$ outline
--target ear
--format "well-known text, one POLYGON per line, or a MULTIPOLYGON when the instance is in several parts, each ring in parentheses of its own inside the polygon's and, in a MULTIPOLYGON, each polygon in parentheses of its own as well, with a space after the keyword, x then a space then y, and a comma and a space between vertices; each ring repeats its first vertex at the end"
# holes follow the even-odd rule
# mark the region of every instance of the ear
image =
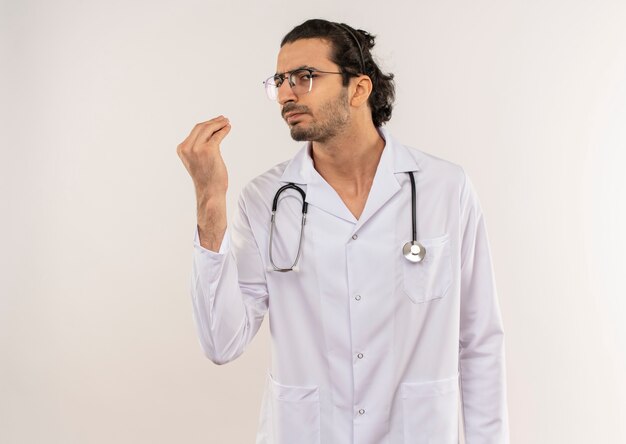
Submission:
POLYGON ((372 87, 373 87, 371 79, 366 75, 361 75, 357 77, 352 79, 351 96, 350 102, 351 106, 355 107, 359 107, 367 103, 369 97, 372 91, 372 87))

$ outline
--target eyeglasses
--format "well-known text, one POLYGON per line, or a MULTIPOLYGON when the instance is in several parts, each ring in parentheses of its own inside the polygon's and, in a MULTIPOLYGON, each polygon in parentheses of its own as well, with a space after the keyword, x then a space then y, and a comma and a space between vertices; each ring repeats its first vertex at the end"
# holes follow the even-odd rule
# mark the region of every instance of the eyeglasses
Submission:
POLYGON ((292 71, 273 75, 263 82, 266 93, 269 99, 273 100, 277 99, 278 90, 286 79, 288 79, 289 85, 295 95, 299 96, 310 92, 313 84, 313 78, 318 76, 316 74, 345 74, 341 72, 333 72, 321 71, 316 69, 306 68, 301 68, 292 71))

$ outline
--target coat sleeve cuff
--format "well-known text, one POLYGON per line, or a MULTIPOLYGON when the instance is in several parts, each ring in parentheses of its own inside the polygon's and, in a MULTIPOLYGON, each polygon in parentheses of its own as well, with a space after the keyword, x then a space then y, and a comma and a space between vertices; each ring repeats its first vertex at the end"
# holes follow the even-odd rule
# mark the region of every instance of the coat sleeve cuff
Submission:
POLYGON ((196 253, 212 258, 219 259, 223 256, 230 251, 230 231, 227 225, 218 253, 213 251, 205 248, 200 244, 198 228, 196 223, 194 230, 194 238, 193 243, 196 253))

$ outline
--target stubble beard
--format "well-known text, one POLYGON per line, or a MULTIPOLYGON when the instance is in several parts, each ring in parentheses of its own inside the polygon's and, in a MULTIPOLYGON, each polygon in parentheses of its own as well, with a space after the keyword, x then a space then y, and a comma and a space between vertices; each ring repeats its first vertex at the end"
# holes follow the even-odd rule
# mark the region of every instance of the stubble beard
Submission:
POLYGON ((349 109, 347 88, 342 88, 342 92, 337 99, 326 102, 319 109, 316 114, 320 116, 325 116, 324 120, 318 121, 314 121, 308 126, 302 126, 302 124, 296 124, 292 126, 290 130, 291 136, 295 141, 311 141, 324 143, 341 133, 348 123, 349 119, 349 109))

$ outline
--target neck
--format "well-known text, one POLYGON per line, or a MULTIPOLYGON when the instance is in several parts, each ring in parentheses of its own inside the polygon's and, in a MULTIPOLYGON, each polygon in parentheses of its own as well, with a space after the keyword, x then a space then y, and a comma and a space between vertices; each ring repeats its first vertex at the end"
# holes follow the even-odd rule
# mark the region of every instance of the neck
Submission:
POLYGON ((350 128, 325 143, 313 142, 311 152, 316 170, 328 183, 336 189, 340 189, 347 194, 355 196, 367 195, 371 186, 383 150, 386 143, 372 124, 365 127, 350 128))

